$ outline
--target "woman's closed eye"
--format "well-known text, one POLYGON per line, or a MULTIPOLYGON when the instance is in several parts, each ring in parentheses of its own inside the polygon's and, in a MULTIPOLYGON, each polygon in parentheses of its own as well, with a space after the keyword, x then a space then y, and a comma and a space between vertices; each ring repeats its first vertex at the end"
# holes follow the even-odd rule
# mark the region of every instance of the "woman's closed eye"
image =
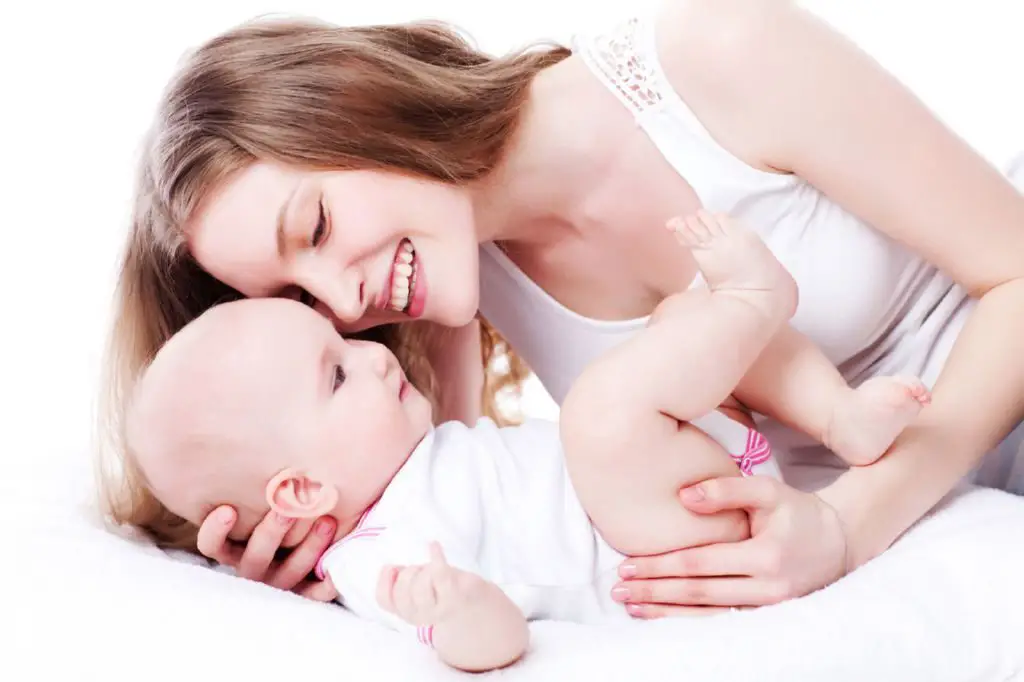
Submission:
POLYGON ((345 381, 346 377, 345 373, 343 369, 339 364, 334 367, 333 386, 333 391, 337 391, 345 381))
POLYGON ((318 202, 318 217, 311 236, 311 244, 313 248, 319 247, 326 239, 328 235, 328 225, 322 197, 318 202))

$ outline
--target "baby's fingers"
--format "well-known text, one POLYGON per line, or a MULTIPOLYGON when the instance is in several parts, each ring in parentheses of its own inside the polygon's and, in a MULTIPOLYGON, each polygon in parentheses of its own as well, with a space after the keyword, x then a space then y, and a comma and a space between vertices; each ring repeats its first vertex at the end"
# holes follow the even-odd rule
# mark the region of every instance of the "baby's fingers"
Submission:
POLYGON ((429 544, 430 559, 431 565, 435 567, 447 567, 448 564, 441 545, 438 542, 434 541, 429 544))
POLYGON ((399 615, 395 604, 394 593, 395 584, 401 569, 395 566, 386 566, 381 569, 378 580, 376 591, 376 598, 379 605, 382 608, 392 613, 399 615))
POLYGON ((394 583, 392 594, 396 611, 399 615, 408 620, 415 620, 417 614, 414 598, 414 590, 418 577, 423 571, 423 566, 406 566, 401 568, 394 583))
POLYGON ((436 608, 438 601, 438 593, 437 586, 439 579, 443 579, 439 571, 431 570, 421 570, 417 574, 411 586, 410 597, 412 605, 420 615, 430 614, 436 608))

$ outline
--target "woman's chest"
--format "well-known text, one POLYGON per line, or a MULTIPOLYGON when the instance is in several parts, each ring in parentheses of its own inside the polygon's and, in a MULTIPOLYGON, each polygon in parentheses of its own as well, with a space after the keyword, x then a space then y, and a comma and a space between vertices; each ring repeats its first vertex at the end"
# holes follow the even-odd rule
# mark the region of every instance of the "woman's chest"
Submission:
POLYGON ((788 270, 798 285, 799 305, 790 325, 809 338, 837 365, 865 352, 874 352, 876 346, 897 335, 899 328, 913 322, 912 315, 918 313, 918 293, 934 275, 934 269, 907 249, 833 204, 821 203, 806 213, 798 211, 783 215, 774 223, 761 226, 759 230, 773 254, 788 270))
POLYGON ((671 217, 693 214, 700 206, 699 199, 688 183, 662 161, 655 151, 633 147, 575 211, 570 220, 573 226, 568 237, 542 248, 518 249, 513 245, 505 246, 506 253, 523 272, 560 304, 579 315, 597 320, 628 320, 648 316, 666 295, 686 288, 692 281, 696 271, 692 257, 665 227, 671 217))
MULTIPOLYGON (((550 297, 543 304, 559 324, 576 325, 578 329, 567 330, 579 343, 590 334, 602 336, 591 345, 602 348, 612 343, 605 328, 594 327, 590 321, 631 320, 648 316, 666 295, 688 288, 696 271, 690 255, 664 226, 671 217, 689 215, 703 206, 692 184, 642 136, 629 140, 615 166, 575 212, 571 236, 547 248, 508 253, 512 261, 550 297)), ((911 309, 920 307, 917 292, 933 274, 933 268, 805 183, 789 179, 761 176, 757 184, 730 186, 720 194, 731 198, 707 208, 728 212, 761 237, 798 283, 800 300, 791 326, 811 338, 836 365, 864 353, 873 354, 897 335, 911 309)))

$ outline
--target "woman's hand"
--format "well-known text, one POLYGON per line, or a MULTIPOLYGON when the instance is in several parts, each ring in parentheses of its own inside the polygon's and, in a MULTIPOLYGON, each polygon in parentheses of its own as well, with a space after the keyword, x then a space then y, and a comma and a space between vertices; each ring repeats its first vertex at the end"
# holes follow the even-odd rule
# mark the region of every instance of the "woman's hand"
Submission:
POLYGON ((627 559, 620 567, 620 575, 625 579, 612 592, 615 599, 628 602, 628 610, 635 617, 652 618, 675 614, 682 606, 738 607, 769 605, 808 594, 841 578, 847 571, 847 546, 842 524, 835 510, 814 494, 798 491, 772 478, 755 476, 747 478, 728 477, 709 480, 682 491, 680 497, 685 507, 695 513, 711 514, 726 510, 742 509, 749 513, 752 537, 745 541, 684 549, 662 555, 627 559))
POLYGON ((237 513, 229 506, 220 506, 206 517, 199 530, 197 544, 200 553, 221 564, 235 569, 238 576, 296 593, 317 601, 331 601, 337 597, 337 592, 329 580, 322 581, 310 578, 318 560, 334 539, 336 523, 331 517, 321 517, 314 522, 300 523, 270 511, 256 527, 245 546, 228 539, 237 519, 237 513), (280 548, 292 549, 282 562, 275 558, 280 548))

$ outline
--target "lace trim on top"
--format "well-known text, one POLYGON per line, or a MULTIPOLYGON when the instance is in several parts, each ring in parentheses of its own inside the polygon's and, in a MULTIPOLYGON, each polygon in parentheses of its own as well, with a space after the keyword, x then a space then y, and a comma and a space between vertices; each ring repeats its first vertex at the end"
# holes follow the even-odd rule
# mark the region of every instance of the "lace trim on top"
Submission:
POLYGON ((637 45, 641 24, 638 18, 632 18, 606 33, 577 40, 576 48, 598 73, 602 75, 626 104, 637 114, 662 106, 663 98, 658 70, 644 59, 637 45))

